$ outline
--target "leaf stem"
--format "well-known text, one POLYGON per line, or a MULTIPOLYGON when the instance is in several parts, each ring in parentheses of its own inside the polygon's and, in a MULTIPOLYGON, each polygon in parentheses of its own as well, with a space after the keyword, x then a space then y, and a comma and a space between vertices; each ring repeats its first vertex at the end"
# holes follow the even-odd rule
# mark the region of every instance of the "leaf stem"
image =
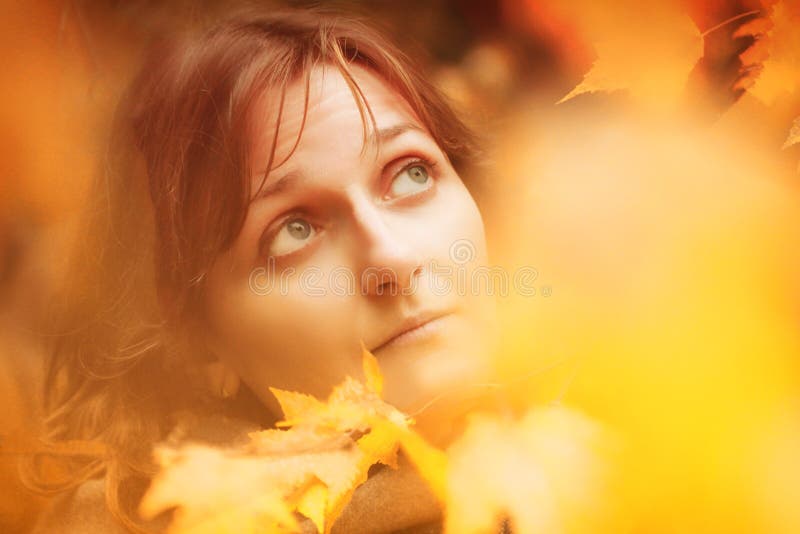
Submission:
MULTIPOLYGON (((406 416, 410 418, 413 418, 425 412, 432 406, 444 398, 452 394, 464 392, 470 389, 502 389, 522 383, 543 373, 560 366, 573 361, 573 357, 566 357, 557 360, 547 365, 529 372, 513 380, 500 383, 498 382, 476 383, 465 384, 451 388, 435 396, 425 403, 422 407, 406 416)), ((564 389, 568 387, 574 377, 570 377, 564 389)), ((577 374, 577 369, 573 374, 577 374)), ((558 398, 563 397, 563 393, 558 398)))
POLYGON ((736 15, 721 22, 710 28, 701 34, 701 37, 705 38, 709 34, 735 21, 748 16, 760 13, 762 10, 752 10, 747 12, 736 15))

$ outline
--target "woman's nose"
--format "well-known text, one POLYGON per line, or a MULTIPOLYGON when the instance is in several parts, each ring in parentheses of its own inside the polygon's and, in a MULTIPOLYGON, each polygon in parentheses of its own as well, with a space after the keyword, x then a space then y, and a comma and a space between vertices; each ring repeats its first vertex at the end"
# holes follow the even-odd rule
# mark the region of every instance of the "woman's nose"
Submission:
POLYGON ((360 200, 354 210, 354 220, 358 235, 357 242, 360 258, 359 267, 360 277, 359 281, 362 293, 370 295, 399 294, 406 294, 413 292, 417 279, 422 271, 422 263, 414 247, 413 239, 403 234, 402 229, 388 223, 379 206, 365 198, 360 200))

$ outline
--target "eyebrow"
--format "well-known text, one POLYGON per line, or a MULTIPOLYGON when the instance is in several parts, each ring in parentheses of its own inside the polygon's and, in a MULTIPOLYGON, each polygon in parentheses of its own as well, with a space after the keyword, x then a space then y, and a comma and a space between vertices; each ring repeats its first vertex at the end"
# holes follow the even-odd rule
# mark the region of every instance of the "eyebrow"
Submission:
MULTIPOLYGON (((251 203, 284 191, 306 180, 306 176, 297 171, 289 171, 270 183, 264 184, 257 193, 252 197, 251 203)), ((379 129, 370 133, 367 140, 370 145, 378 146, 382 143, 388 142, 410 131, 415 131, 423 133, 427 133, 423 128, 418 125, 411 123, 403 123, 379 129)))
POLYGON ((404 123, 380 129, 375 132, 369 132, 368 141, 373 144, 378 143, 387 142, 392 140, 409 131, 415 131, 423 133, 426 133, 424 129, 418 125, 411 123, 404 123))
POLYGON ((252 198, 251 202, 257 201, 266 197, 271 196, 286 190, 299 183, 305 180, 305 176, 296 171, 289 171, 272 182, 264 185, 260 189, 252 198))

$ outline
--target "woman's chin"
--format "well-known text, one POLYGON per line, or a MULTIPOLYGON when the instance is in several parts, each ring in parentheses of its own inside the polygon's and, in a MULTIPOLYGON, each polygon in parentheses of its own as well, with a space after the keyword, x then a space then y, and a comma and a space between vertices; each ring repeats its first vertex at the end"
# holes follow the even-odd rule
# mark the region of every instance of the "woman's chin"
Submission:
POLYGON ((439 444, 446 443, 453 435, 457 435, 467 414, 480 407, 491 379, 488 356, 490 352, 484 343, 475 340, 474 335, 472 340, 461 338, 455 342, 447 340, 439 345, 408 346, 386 354, 391 357, 379 362, 385 378, 384 399, 415 420, 415 428, 431 441, 439 444))

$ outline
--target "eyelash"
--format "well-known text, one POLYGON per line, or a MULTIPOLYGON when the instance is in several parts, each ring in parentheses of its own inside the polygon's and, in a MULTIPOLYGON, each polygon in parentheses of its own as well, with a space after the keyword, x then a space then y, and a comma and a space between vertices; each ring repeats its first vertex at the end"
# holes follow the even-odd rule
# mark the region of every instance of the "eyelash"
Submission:
POLYGON ((437 163, 421 156, 414 156, 414 158, 406 163, 396 172, 390 177, 390 184, 398 175, 412 167, 420 165, 425 167, 431 179, 435 179, 436 177, 437 163))
MULTIPOLYGON (((292 210, 280 219, 278 223, 270 225, 270 229, 266 232, 260 240, 259 247, 261 257, 281 259, 289 257, 306 249, 307 246, 287 254, 276 256, 270 256, 266 251, 278 232, 280 231, 287 222, 295 218, 303 218, 307 220, 318 234, 321 230, 320 226, 314 223, 309 215, 301 210, 292 210)), ((436 177, 437 163, 427 158, 420 156, 413 156, 413 159, 407 162, 399 169, 391 175, 389 183, 402 173, 415 166, 424 166, 428 172, 430 179, 435 181, 436 177)), ((428 190, 422 192, 413 194, 395 199, 388 197, 384 194, 384 200, 400 200, 404 198, 413 197, 424 193, 428 190)))

